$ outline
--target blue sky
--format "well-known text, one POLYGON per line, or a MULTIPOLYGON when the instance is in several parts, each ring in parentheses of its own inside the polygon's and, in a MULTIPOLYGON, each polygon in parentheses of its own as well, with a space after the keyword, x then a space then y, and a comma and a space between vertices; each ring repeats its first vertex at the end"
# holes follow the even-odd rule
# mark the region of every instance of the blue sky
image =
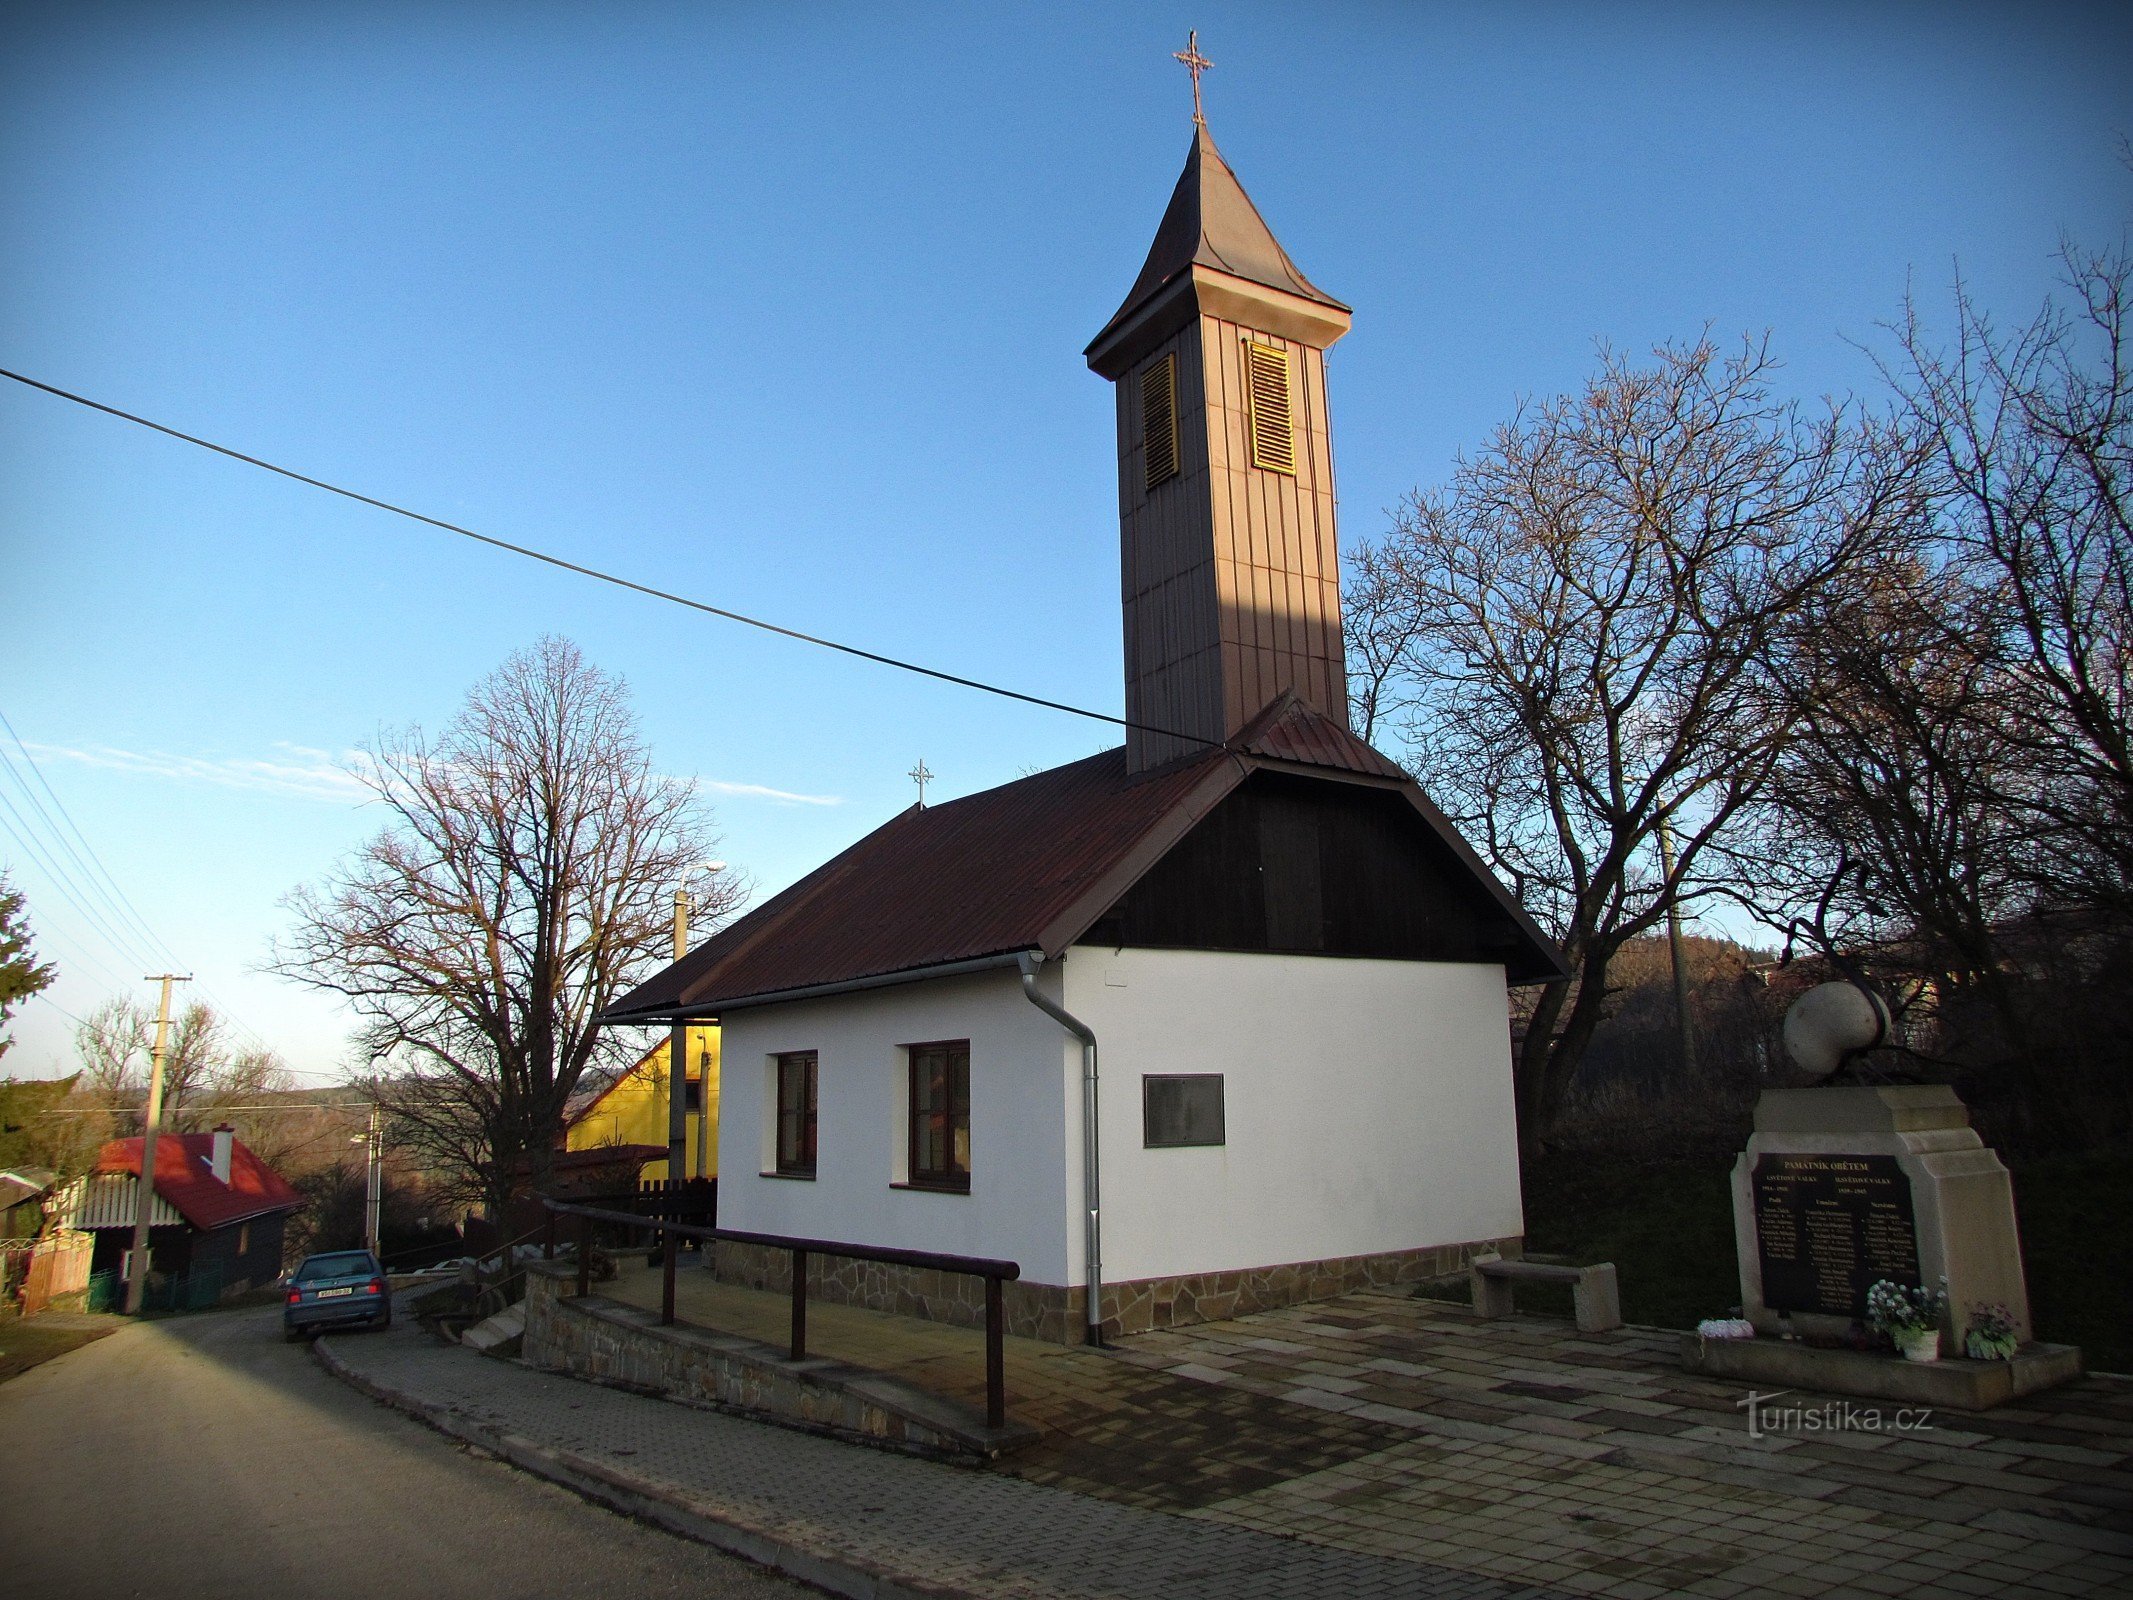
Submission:
MULTIPOLYGON (((1110 712, 1121 704, 1111 397, 1079 355, 1133 279, 1189 143, 1190 88, 1170 54, 1199 28, 1213 134, 1298 264, 1357 313, 1330 366, 1343 538, 1371 538, 1407 489, 1436 481, 1519 401, 1576 385, 1596 345, 1771 331, 1797 394, 1857 391, 1908 283, 1940 312, 1957 262, 1987 308, 2026 318, 2050 290, 2058 238, 2118 238, 2133 192, 2115 144, 2132 126, 2133 10, 2069 5, 1516 6, 115 6, 17 3, 0 17, 0 363, 387 499, 784 623, 1110 712)), ((562 632, 629 683, 661 765, 703 780, 730 858, 769 893, 906 805, 920 755, 954 796, 1112 743, 1101 727, 880 670, 588 584, 257 473, 22 389, 0 384, 0 705, 127 896, 207 990, 310 1074, 337 1072, 345 1021, 324 1001, 255 972, 290 887, 314 880, 380 824, 337 766, 383 726, 442 723, 474 680, 544 631, 562 632)), ((16 1017, 7 1071, 65 1071, 75 1015, 152 969, 69 904, 0 815, 0 849, 64 978, 16 1017)))

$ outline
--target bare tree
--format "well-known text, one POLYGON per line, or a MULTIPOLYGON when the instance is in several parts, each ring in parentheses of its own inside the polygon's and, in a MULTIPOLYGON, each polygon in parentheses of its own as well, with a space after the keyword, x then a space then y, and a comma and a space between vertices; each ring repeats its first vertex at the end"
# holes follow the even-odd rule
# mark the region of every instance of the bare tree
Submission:
POLYGON ((2075 310, 2050 305, 2027 326, 2003 336, 1958 283, 1952 347, 1937 348, 1914 301, 1897 329, 1899 355, 1884 368, 1898 394, 1900 423, 1920 443, 1929 498, 1904 561, 1864 572, 1812 613, 1786 675, 1798 733, 1767 799, 1764 833, 1745 872, 1751 902, 1774 925, 1787 925, 1809 903, 1827 910, 1835 939, 1936 1000, 1931 1069, 1955 1073, 1991 1098, 2011 1097, 2009 1131, 2075 1143, 2133 1119, 2122 1030, 2110 1024, 2133 996, 2133 620, 2133 386, 2126 349, 2129 266, 2126 254, 2086 255, 2062 252, 2075 310))
MULTIPOLYGON (((501 1210, 517 1170, 544 1186, 565 1103, 588 1067, 629 1054, 635 1046, 606 1036, 596 1022, 603 1008, 670 955, 670 892, 710 845, 690 784, 655 771, 621 683, 588 664, 574 645, 552 636, 511 658, 473 689, 456 717, 434 741, 417 729, 378 740, 359 774, 391 816, 387 827, 321 886, 289 896, 295 927, 275 948, 271 970, 344 997, 363 1021, 357 1042, 376 1066, 375 1084, 395 1116, 399 1137, 422 1145, 501 1210)), ((741 891, 723 872, 698 891, 707 922, 729 915, 741 891)))
POLYGON ((2025 865, 2040 899, 2133 909, 2133 355, 2128 346, 2133 260, 2125 250, 2086 255, 2068 243, 2061 255, 2074 310, 2053 302, 2025 327, 2003 336, 1958 282, 1953 349, 1937 349, 1914 301, 1899 328, 1902 357, 1891 373, 1911 424, 1933 449, 1942 539, 1983 604, 1969 631, 1972 650, 1998 671, 2002 733, 2021 747, 2027 780, 2004 798, 2029 814, 2050 847, 2028 853, 2025 865))
POLYGON ((1342 630, 1346 648, 1351 720, 1355 733, 1366 742, 1374 742, 1381 730, 1390 731, 1408 709, 1403 698, 1409 654, 1416 646, 1422 616, 1404 584, 1398 563, 1376 546, 1358 542, 1349 552, 1342 598, 1342 630))
POLYGON ((115 1108, 138 1102, 145 1091, 155 1012, 130 994, 119 994, 91 1009, 76 1030, 76 1053, 82 1069, 78 1092, 100 1097, 115 1108))
POLYGON ((1724 355, 1707 338, 1638 366, 1607 350, 1583 393, 1520 409, 1477 457, 1461 460, 1446 491, 1410 496, 1382 548, 1358 569, 1385 587, 1406 616, 1373 631, 1405 640, 1389 673, 1406 703, 1400 730, 1416 776, 1558 937, 1574 974, 1536 997, 1515 1065, 1522 1138, 1530 1150, 1548 1137, 1607 999, 1609 966, 1624 943, 1654 929, 1672 904, 1712 892, 1711 848, 1761 790, 1789 737, 1792 717, 1766 663, 1804 607, 1839 574, 1875 554, 1915 507, 1914 465, 1901 440, 1832 404, 1814 412, 1772 398, 1768 346, 1752 342, 1724 355), (1656 846, 1662 826, 1677 836, 1672 873, 1662 871, 1656 846))
MULTIPOLYGON (((250 1109, 294 1091, 297 1081, 277 1052, 264 1045, 232 1046, 224 1018, 205 1002, 193 1002, 174 1019, 166 1043, 163 1126, 174 1132, 200 1132, 227 1120, 250 1148, 271 1166, 297 1133, 282 1111, 265 1113, 250 1109)), ((147 1097, 156 1011, 134 995, 120 994, 90 1010, 76 1030, 76 1052, 82 1069, 75 1093, 77 1107, 102 1106, 109 1116, 89 1119, 103 1137, 138 1134, 147 1097)))

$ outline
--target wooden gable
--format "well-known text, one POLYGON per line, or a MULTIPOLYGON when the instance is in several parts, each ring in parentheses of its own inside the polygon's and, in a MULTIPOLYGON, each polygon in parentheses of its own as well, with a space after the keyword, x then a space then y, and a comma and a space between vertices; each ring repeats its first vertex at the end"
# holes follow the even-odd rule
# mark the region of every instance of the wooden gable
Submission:
POLYGON ((1526 939, 1399 789, 1260 770, 1240 784, 1136 882, 1081 938, 1085 944, 1504 964, 1519 979, 1533 960, 1526 939))

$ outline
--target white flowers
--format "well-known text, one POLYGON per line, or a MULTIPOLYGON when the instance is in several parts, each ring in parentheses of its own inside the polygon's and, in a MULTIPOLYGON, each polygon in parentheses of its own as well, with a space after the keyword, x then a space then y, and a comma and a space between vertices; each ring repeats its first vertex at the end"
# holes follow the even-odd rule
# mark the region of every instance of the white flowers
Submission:
POLYGON ((1921 1333, 1937 1326, 1947 1302, 1945 1286, 1933 1292, 1882 1278, 1871 1285, 1867 1295, 1867 1322, 1874 1328, 1893 1337, 1905 1333, 1921 1333))
POLYGON ((1756 1338, 1756 1330, 1753 1323, 1743 1318, 1716 1318, 1700 1321, 1695 1331, 1701 1338, 1735 1340, 1756 1338))

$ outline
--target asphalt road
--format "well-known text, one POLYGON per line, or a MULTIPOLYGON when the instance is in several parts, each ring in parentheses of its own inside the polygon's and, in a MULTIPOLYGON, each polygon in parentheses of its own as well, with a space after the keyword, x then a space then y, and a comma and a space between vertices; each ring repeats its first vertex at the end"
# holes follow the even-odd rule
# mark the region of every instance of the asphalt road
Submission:
POLYGON ((320 1369, 307 1346, 283 1344, 274 1307, 135 1324, 0 1385, 0 1593, 25 1600, 119 1597, 308 1600, 407 1595, 442 1600, 692 1596, 692 1600, 798 1600, 814 1592, 718 1552, 608 1512, 458 1444, 351 1390, 320 1369))

